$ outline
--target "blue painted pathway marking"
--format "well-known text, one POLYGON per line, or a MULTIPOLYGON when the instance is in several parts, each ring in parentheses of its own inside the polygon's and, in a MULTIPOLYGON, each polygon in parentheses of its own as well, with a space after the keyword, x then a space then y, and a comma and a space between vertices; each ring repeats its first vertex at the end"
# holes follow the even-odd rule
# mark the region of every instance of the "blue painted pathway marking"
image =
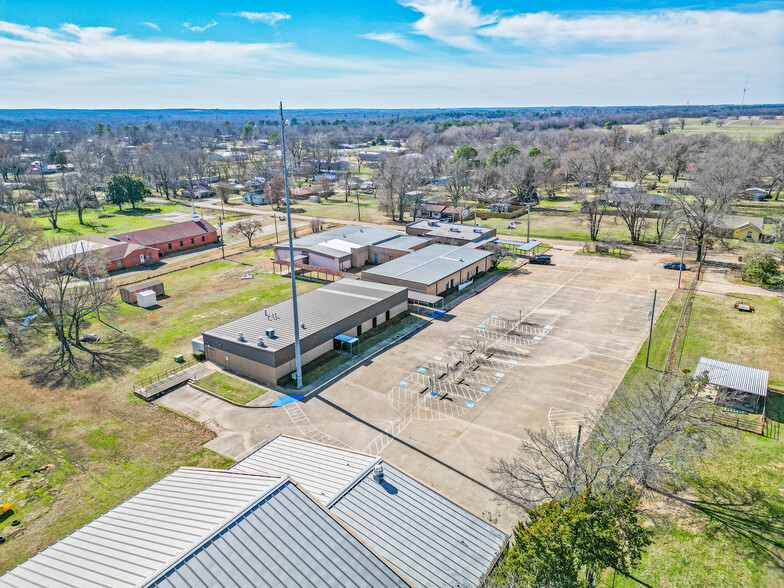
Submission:
POLYGON ((304 399, 304 396, 290 395, 286 395, 288 396, 281 397, 275 400, 271 405, 271 407, 279 407, 284 406, 290 404, 296 403, 304 399))

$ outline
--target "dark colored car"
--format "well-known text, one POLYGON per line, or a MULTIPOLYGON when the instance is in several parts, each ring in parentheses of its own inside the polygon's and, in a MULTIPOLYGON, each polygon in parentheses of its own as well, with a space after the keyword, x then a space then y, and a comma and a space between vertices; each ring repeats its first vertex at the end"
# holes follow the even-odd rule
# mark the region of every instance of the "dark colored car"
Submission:
POLYGON ((531 259, 530 263, 540 265, 550 265, 552 264, 550 255, 538 255, 532 259, 531 259))
POLYGON ((664 264, 664 268, 666 269, 673 270, 685 270, 687 269, 685 265, 685 264, 678 262, 670 262, 664 264))

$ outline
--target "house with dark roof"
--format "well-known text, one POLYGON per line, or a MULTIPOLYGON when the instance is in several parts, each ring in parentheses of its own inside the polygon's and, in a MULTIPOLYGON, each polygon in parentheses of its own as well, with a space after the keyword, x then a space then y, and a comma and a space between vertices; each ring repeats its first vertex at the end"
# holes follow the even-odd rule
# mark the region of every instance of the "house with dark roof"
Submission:
POLYGON ((109 238, 115 243, 131 243, 150 247, 158 250, 160 256, 175 252, 194 248, 213 243, 218 241, 217 229, 208 222, 202 219, 198 219, 130 232, 117 234, 109 238))

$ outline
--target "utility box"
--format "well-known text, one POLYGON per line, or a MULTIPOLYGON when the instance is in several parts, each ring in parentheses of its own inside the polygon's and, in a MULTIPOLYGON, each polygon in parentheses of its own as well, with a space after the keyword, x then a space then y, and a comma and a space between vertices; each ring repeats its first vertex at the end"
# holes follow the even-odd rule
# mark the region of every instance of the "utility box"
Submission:
POLYGON ((149 308, 157 304, 157 296, 155 290, 144 290, 146 291, 136 292, 136 300, 138 307, 149 308))

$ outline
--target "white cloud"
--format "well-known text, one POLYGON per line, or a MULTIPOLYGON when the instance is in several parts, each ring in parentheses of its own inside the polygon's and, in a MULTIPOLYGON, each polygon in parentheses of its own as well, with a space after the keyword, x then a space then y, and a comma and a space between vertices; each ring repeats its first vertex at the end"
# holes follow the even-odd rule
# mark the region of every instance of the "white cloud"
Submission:
POLYGON ((157 31, 160 31, 160 27, 155 23, 147 21, 143 21, 145 22, 141 23, 157 31))
POLYGON ((184 27, 194 32, 203 32, 208 29, 217 25, 219 23, 213 19, 211 22, 206 25, 202 26, 193 25, 187 22, 183 23, 184 27))
POLYGON ((475 51, 483 48, 476 35, 479 29, 497 23, 498 16, 482 14, 480 10, 472 4, 471 0, 399 0, 400 4, 424 15, 413 25, 416 32, 454 47, 462 49, 475 51))
POLYGON ((241 11, 235 15, 253 22, 261 22, 274 27, 278 22, 291 19, 291 15, 284 12, 255 12, 241 11))
POLYGON ((380 42, 393 45, 405 50, 413 50, 413 44, 407 39, 397 33, 390 32, 386 33, 368 33, 359 35, 359 37, 366 39, 380 42))
POLYGON ((592 14, 565 17, 547 12, 520 14, 502 18, 492 26, 481 29, 477 34, 528 46, 545 45, 550 47, 576 45, 588 43, 600 45, 629 44, 630 51, 636 49, 634 43, 671 43, 693 48, 698 44, 707 43, 722 46, 752 41, 756 36, 756 43, 780 32, 784 16, 783 10, 755 13, 743 13, 725 10, 705 11, 684 10, 655 12, 592 14))

